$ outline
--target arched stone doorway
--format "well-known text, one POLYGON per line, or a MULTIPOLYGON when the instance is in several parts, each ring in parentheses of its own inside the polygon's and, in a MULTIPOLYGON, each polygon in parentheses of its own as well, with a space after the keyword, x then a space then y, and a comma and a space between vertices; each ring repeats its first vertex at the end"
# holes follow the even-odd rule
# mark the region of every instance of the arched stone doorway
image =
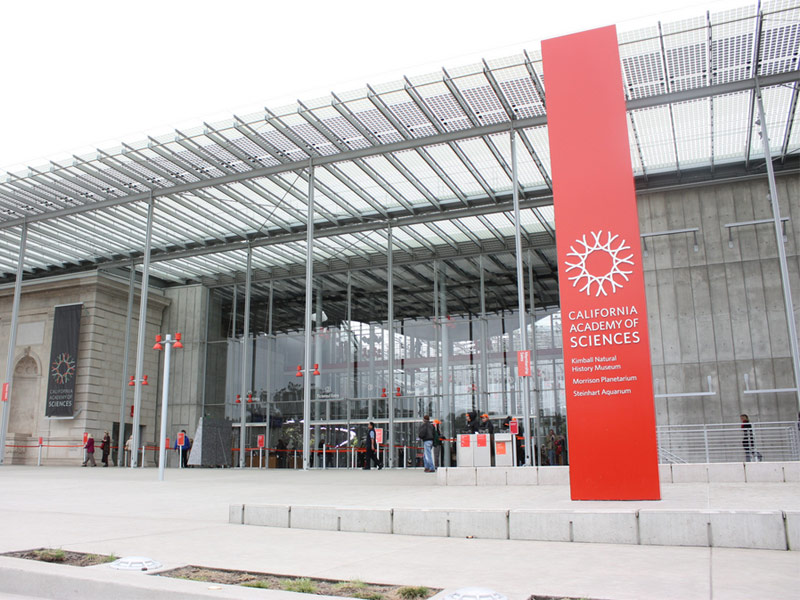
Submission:
POLYGON ((15 367, 11 398, 10 399, 9 433, 19 436, 32 436, 37 431, 39 394, 41 379, 41 372, 38 361, 26 351, 25 355, 18 361, 15 367))

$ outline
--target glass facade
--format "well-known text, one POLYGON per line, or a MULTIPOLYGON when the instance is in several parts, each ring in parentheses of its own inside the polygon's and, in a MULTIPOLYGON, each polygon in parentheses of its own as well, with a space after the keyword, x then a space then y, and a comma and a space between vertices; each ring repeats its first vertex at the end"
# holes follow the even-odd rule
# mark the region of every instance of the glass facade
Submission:
MULTIPOLYGON (((502 310, 481 314, 462 309, 487 305, 478 285, 471 300, 448 289, 445 269, 436 267, 433 290, 418 296, 425 314, 415 317, 369 319, 372 315, 387 316, 387 297, 347 295, 343 302, 335 297, 327 304, 325 294, 316 289, 312 338, 311 447, 314 451, 313 466, 321 467, 324 448, 326 467, 356 467, 358 452, 371 420, 383 431, 385 456, 391 466, 418 466, 421 460, 417 430, 425 413, 441 422, 441 430, 447 441, 441 460, 444 465, 455 465, 454 436, 466 429, 466 412, 487 413, 498 431, 507 415, 518 419, 524 433, 523 384, 532 386, 531 418, 535 424, 536 465, 567 464, 566 424, 560 315, 556 309, 537 311, 534 322, 527 314, 528 348, 532 348, 532 377, 517 377, 517 351, 521 348, 518 310, 502 310), (548 454, 549 430, 564 439, 558 454, 548 454), (455 298, 462 298, 461 313, 449 310, 455 298)), ((271 319, 268 299, 253 299, 249 323, 267 324, 263 332, 256 325, 245 339, 242 326, 243 291, 240 285, 235 295, 230 288, 213 290, 208 324, 207 369, 204 415, 231 420, 236 428, 245 421, 247 448, 257 448, 258 436, 263 435, 266 447, 278 452, 271 466, 296 466, 295 455, 302 453, 305 331, 301 328, 288 328, 271 319), (241 368, 246 338, 248 366, 241 368)), ((407 300, 400 311, 408 312, 407 300)), ((487 286, 485 294, 497 293, 487 286)))

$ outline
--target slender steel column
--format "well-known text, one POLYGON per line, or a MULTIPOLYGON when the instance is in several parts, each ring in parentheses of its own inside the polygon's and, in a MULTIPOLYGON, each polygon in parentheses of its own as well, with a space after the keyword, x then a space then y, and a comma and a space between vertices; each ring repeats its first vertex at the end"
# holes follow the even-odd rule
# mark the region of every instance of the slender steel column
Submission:
POLYGON ((377 385, 376 364, 377 357, 375 351, 376 347, 375 336, 375 325, 372 321, 369 326, 369 341, 368 347, 369 355, 369 373, 368 396, 368 420, 374 420, 374 408, 375 402, 379 397, 379 389, 377 385))
POLYGON ((441 382, 444 402, 449 415, 448 419, 450 432, 448 438, 455 438, 457 433, 456 428, 456 420, 455 397, 453 393, 453 383, 451 379, 450 360, 451 343, 449 334, 448 319, 447 292, 446 269, 445 265, 440 265, 439 292, 439 306, 441 326, 441 382))
POLYGON ((393 233, 391 223, 387 227, 387 266, 388 334, 389 353, 388 358, 388 425, 389 467, 395 467, 394 453, 395 443, 394 416, 395 382, 395 353, 394 320, 393 281, 393 233))
POLYGON ((273 321, 274 281, 270 279, 268 309, 268 321, 266 347, 266 401, 265 399, 266 417, 265 446, 267 447, 266 467, 269 467, 269 449, 271 446, 271 430, 270 407, 272 392, 272 371, 274 367, 275 340, 273 336, 273 321))
POLYGON ((134 401, 134 412, 132 429, 131 462, 131 468, 137 467, 138 451, 140 442, 139 429, 141 418, 142 388, 144 352, 146 345, 145 337, 146 333, 147 302, 149 287, 149 274, 153 217, 155 201, 151 191, 147 212, 145 244, 142 268, 143 267, 140 297, 140 303, 135 374, 134 401))
MULTIPOLYGON (((442 352, 443 346, 441 329, 442 331, 439 291, 439 265, 438 261, 434 261, 433 266, 433 303, 435 342, 434 351, 436 367, 434 377, 434 386, 433 388, 436 400, 436 415, 444 424, 444 428, 446 437, 453 437, 456 432, 447 430, 452 421, 445 418, 445 409, 442 405, 446 396, 444 391, 442 371, 442 352)), ((449 442, 445 442, 445 455, 444 466, 450 466, 450 450, 449 442)))
POLYGON ((783 240, 783 233, 781 217, 771 153, 765 115, 762 98, 761 89, 756 77, 756 91, 763 148, 765 156, 774 224, 781 276, 790 345, 790 351, 793 365, 795 394, 798 402, 798 410, 800 410, 800 358, 798 354, 798 337, 789 277, 785 246, 783 240))
POLYGON ((308 470, 310 466, 309 462, 310 454, 311 388, 311 376, 312 370, 311 366, 312 324, 313 292, 312 286, 313 278, 314 193, 314 169, 313 164, 309 163, 307 220, 307 236, 305 298, 305 337, 304 364, 303 417, 303 469, 308 470))
MULTIPOLYGON (((522 253, 520 213, 516 144, 516 132, 512 129, 510 134, 511 138, 512 172, 513 199, 514 211, 518 304, 520 350, 524 351, 528 349, 525 304, 525 292, 522 253)), ((530 394, 529 377, 521 377, 517 374, 518 385, 523 391, 523 407, 524 415, 523 419, 525 430, 525 465, 530 467, 532 454, 531 447, 530 406, 530 394)))
POLYGON ((130 268, 129 291, 127 307, 124 348, 122 381, 121 386, 121 396, 118 441, 118 458, 117 467, 125 467, 124 454, 125 434, 125 408, 127 396, 127 391, 130 386, 128 378, 129 344, 130 344, 132 316, 133 310, 133 302, 135 294, 135 276, 136 272, 134 263, 132 262, 130 268))
POLYGON ((270 279, 269 291, 268 310, 268 328, 267 332, 269 336, 273 336, 273 319, 274 297, 274 280, 270 279))
POLYGON ((245 465, 246 449, 246 434, 247 396, 250 391, 250 382, 247 377, 248 371, 248 352, 250 345, 249 335, 250 319, 251 284, 252 280, 252 246, 248 245, 247 252, 245 284, 245 301, 243 317, 243 329, 241 359, 241 389, 240 442, 239 467, 243 469, 245 465))
MULTIPOLYGON (((317 392, 313 400, 312 411, 314 415, 313 421, 317 421, 313 429, 314 436, 313 437, 314 442, 311 447, 311 451, 316 460, 311 461, 314 466, 321 467, 323 463, 321 459, 321 455, 317 452, 321 438, 321 428, 319 424, 323 417, 319 391, 322 389, 321 384, 321 371, 319 375, 313 374, 317 369, 312 369, 312 373, 314 380, 314 388, 317 392)), ((323 344, 321 334, 322 315, 323 311, 322 304, 322 286, 318 284, 316 288, 315 313, 313 337, 314 343, 314 364, 318 365, 322 363, 323 344)), ((331 403, 325 401, 326 409, 324 418, 328 420, 329 416, 327 411, 331 403)))
POLYGON ((171 351, 174 341, 171 334, 166 334, 163 344, 165 356, 164 361, 164 372, 162 393, 161 414, 161 422, 160 433, 158 442, 159 450, 159 466, 158 477, 159 481, 163 481, 166 464, 166 440, 167 436, 168 404, 170 373, 171 351))
POLYGON ((233 284, 232 307, 232 313, 231 328, 230 337, 235 340, 236 334, 237 310, 238 306, 238 302, 237 293, 238 287, 236 283, 233 284))
MULTIPOLYGON (((533 414, 531 425, 532 448, 537 447, 539 416, 539 380, 537 364, 535 301, 534 284, 534 276, 532 254, 530 249, 527 254, 530 306, 531 332, 530 340, 531 360, 531 374, 530 381, 532 382, 531 399, 533 414)), ((532 465, 537 466, 538 459, 535 450, 532 454, 532 465)))
POLYGON ((481 410, 488 414, 489 408, 488 352, 488 322, 486 314, 485 289, 485 279, 484 256, 480 254, 479 258, 480 280, 480 308, 481 312, 480 321, 480 333, 481 337, 480 352, 480 362, 481 384, 480 394, 482 399, 482 405, 481 410))
MULTIPOLYGON (((347 350, 344 358, 347 363, 347 375, 349 384, 344 385, 344 393, 348 439, 348 448, 350 445, 350 438, 352 411, 352 406, 358 393, 355 364, 358 359, 357 346, 357 339, 353 330, 352 323, 352 290, 351 271, 347 270, 347 277, 346 324, 347 322, 348 339, 347 350)), ((348 462, 349 467, 355 468, 357 464, 348 462)), ((348 460, 351 461, 351 453, 347 452, 348 460)), ((361 324, 359 322, 359 334, 361 324)))
POLYGON ((2 425, 0 429, 0 465, 4 464, 6 445, 10 416, 10 405, 13 386, 13 375, 17 329, 23 272, 24 257, 27 239, 27 222, 22 225, 20 237, 20 244, 18 256, 18 264, 15 282, 10 327, 6 374, 7 392, 7 401, 2 402, 2 425))

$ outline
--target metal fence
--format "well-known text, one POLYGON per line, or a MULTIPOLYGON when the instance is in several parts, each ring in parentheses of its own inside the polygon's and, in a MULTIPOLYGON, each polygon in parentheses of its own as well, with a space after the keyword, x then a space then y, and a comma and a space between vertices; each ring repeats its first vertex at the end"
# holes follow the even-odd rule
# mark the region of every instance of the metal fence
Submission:
POLYGON ((760 423, 752 422, 752 429, 743 429, 741 423, 657 426, 659 457, 659 463, 703 463, 769 461, 800 461, 800 422, 770 422, 760 423))

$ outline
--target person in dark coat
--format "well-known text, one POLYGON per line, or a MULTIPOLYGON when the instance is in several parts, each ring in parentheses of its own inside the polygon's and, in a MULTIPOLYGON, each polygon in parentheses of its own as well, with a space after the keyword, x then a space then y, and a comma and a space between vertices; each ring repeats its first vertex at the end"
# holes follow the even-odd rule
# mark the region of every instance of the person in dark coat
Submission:
POLYGON ((423 423, 419 426, 418 437, 423 443, 423 457, 424 471, 430 473, 435 472, 435 467, 433 457, 433 445, 437 434, 434 426, 430 420, 430 416, 426 414, 423 418, 423 423))
POLYGON ((102 462, 104 467, 108 467, 108 463, 111 446, 111 439, 108 431, 105 431, 101 443, 100 447, 102 452, 102 462))
POLYGON ((174 449, 178 449, 180 454, 181 466, 184 468, 188 468, 188 462, 189 452, 191 448, 191 442, 188 435, 185 430, 180 430, 184 435, 184 441, 181 446, 178 442, 178 437, 177 435, 174 444, 174 449))
POLYGON ((479 429, 480 425, 478 420, 478 416, 476 411, 472 410, 472 411, 467 412, 466 417, 467 432, 471 434, 477 433, 479 429))
POLYGON ((742 424, 741 427, 743 431, 742 445, 745 453, 745 461, 748 462, 754 461, 755 457, 754 448, 754 440, 752 424, 750 422, 749 416, 746 414, 741 414, 740 419, 742 424))
POLYGON ((366 451, 363 469, 368 471, 371 467, 372 461, 376 464, 379 470, 383 468, 383 463, 378 454, 378 446, 374 422, 369 422, 368 429, 368 434, 366 442, 366 451))
POLYGON ((480 430, 484 431, 490 434, 494 434, 494 426, 490 419, 488 414, 485 413, 481 415, 480 430))

